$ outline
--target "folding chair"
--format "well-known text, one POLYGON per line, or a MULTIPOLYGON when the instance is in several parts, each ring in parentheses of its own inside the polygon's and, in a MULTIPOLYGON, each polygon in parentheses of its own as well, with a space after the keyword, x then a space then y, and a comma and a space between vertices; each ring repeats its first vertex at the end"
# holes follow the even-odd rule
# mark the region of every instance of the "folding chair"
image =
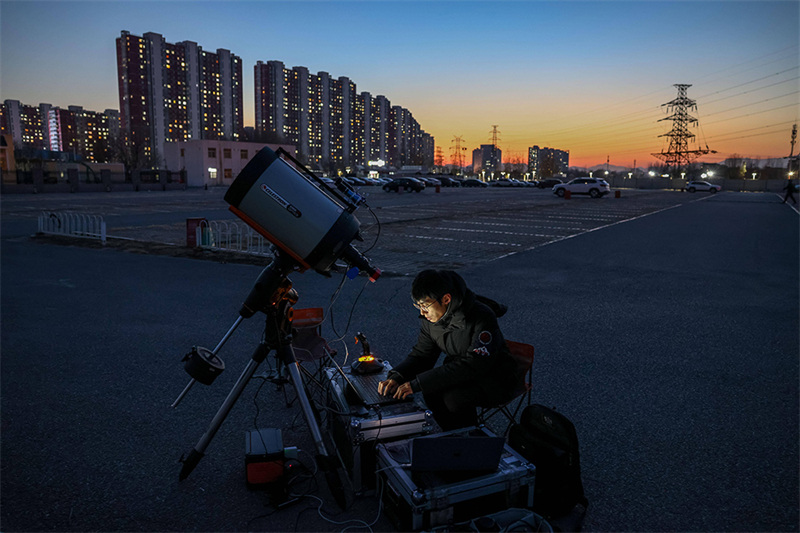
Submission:
POLYGON ((530 405, 532 392, 532 366, 534 358, 534 347, 528 344, 507 340, 506 343, 512 356, 517 364, 517 372, 523 378, 518 385, 511 400, 498 406, 484 407, 479 408, 478 418, 479 424, 484 425, 497 414, 502 414, 507 420, 507 426, 502 435, 507 435, 523 405, 530 405))
MULTIPOLYGON (((306 308, 302 309, 293 309, 292 324, 293 337, 291 343, 292 352, 296 361, 300 363, 299 368, 307 387, 308 395, 313 396, 316 390, 322 390, 324 369, 329 365, 332 358, 336 356, 337 351, 329 346, 327 342, 321 335, 321 326, 324 316, 322 308, 306 308), (313 389, 307 386, 313 384, 313 389)), ((287 405, 291 404, 287 399, 287 405)))

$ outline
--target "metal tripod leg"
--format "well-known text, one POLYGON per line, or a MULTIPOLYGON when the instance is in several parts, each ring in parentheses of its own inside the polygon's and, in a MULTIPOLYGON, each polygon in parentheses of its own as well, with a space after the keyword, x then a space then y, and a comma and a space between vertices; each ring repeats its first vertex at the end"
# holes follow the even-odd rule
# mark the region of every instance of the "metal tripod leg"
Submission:
POLYGON ((181 459, 183 465, 178 480, 184 480, 193 470, 203 456, 206 449, 236 402, 259 365, 266 357, 270 350, 265 344, 260 344, 246 367, 212 420, 206 432, 191 451, 187 457, 181 459))
MULTIPOLYGON (((299 363, 295 362, 287 365, 289 376, 295 388, 299 402, 313 439, 319 454, 327 457, 328 453, 318 424, 305 388, 299 369, 299 363)), ((286 346, 284 349, 290 349, 286 346)))
MULTIPOLYGON (((270 350, 266 344, 260 344, 230 392, 212 420, 206 432, 186 457, 182 459, 183 466, 178 479, 183 480, 189 475, 204 455, 205 451, 258 367, 268 354, 270 350)), ((329 457, 322 435, 301 377, 297 361, 287 365, 290 379, 296 391, 304 415, 319 455, 329 457)), ((288 345, 280 349, 289 351, 280 354, 284 357, 291 356, 291 350, 288 345)))

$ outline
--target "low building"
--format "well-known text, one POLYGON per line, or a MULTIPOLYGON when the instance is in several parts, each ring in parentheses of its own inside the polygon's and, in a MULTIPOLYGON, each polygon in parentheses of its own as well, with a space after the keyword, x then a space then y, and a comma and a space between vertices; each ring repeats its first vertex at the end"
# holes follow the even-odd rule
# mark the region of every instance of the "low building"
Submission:
POLYGON ((296 153, 295 147, 290 145, 269 144, 253 142, 243 142, 219 140, 190 140, 192 141, 168 142, 164 144, 164 161, 167 169, 174 171, 186 171, 186 183, 187 187, 229 186, 254 155, 266 146, 276 151, 281 147, 294 157, 296 153))

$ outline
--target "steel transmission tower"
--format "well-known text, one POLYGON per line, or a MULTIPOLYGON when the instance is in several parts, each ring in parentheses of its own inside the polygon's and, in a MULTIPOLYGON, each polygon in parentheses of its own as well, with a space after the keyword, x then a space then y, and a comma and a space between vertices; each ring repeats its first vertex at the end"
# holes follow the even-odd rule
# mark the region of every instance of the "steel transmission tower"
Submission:
POLYGON ((436 146, 435 149, 434 165, 437 167, 441 168, 443 166, 444 162, 444 157, 443 155, 441 146, 436 146))
POLYGON ((465 140, 460 136, 452 138, 454 139, 450 142, 455 144, 455 146, 451 146, 452 160, 451 160, 454 165, 457 165, 458 175, 463 171, 463 151, 466 151, 466 148, 461 146, 461 144, 465 140))
POLYGON ((678 91, 678 98, 662 105, 670 115, 659 121, 669 120, 673 122, 672 130, 658 137, 668 137, 670 140, 668 149, 659 153, 652 153, 652 155, 661 159, 670 167, 678 169, 684 166, 688 166, 693 160, 703 155, 717 152, 709 149, 707 145, 705 149, 689 149, 689 142, 696 136, 689 131, 689 126, 697 126, 698 120, 689 114, 689 111, 697 111, 696 101, 688 98, 686 93, 691 84, 674 84, 678 91))
POLYGON ((493 125, 492 128, 492 132, 491 143, 495 148, 496 150, 499 139, 498 125, 493 125))

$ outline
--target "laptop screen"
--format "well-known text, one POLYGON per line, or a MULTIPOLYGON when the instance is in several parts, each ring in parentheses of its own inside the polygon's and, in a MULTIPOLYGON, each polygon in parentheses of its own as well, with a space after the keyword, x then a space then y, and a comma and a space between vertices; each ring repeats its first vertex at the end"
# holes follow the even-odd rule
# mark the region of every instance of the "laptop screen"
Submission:
POLYGON ((411 444, 411 464, 410 469, 415 472, 448 471, 493 471, 497 469, 504 449, 505 439, 501 437, 479 436, 449 436, 438 438, 427 437, 412 439, 411 444))

